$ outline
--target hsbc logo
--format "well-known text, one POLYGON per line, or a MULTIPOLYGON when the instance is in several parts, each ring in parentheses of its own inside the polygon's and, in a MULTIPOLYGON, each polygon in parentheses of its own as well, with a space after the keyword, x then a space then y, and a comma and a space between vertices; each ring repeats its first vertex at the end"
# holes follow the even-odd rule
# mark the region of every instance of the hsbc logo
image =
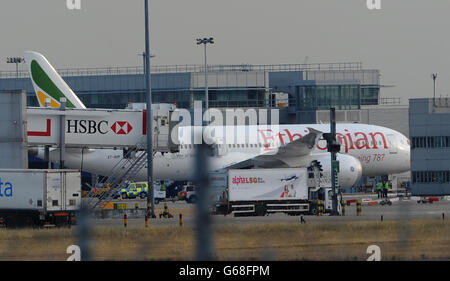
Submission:
POLYGON ((115 134, 121 135, 125 135, 129 134, 132 130, 133 128, 129 122, 125 121, 116 121, 111 127, 111 128, 115 134))
POLYGON ((133 128, 129 122, 125 121, 117 121, 111 126, 109 126, 109 122, 106 120, 97 121, 95 120, 71 120, 67 120, 66 132, 74 134, 100 134, 104 135, 108 133, 111 129, 115 134, 120 135, 127 135, 131 132, 133 128))

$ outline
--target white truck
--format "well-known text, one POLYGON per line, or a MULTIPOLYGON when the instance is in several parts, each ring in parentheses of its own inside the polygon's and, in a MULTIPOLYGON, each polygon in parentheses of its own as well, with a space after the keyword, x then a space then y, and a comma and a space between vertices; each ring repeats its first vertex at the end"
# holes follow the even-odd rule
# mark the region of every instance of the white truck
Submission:
POLYGON ((310 171, 306 168, 278 168, 276 169, 231 169, 222 173, 222 178, 218 173, 210 174, 210 180, 216 201, 215 208, 215 214, 233 214, 237 216, 251 215, 262 216, 273 213, 281 212, 290 215, 310 214, 315 216, 318 212, 318 200, 323 201, 323 212, 331 212, 331 188, 327 188, 321 187, 314 172, 310 171), (221 181, 226 183, 226 186, 221 189, 216 188, 221 181))
POLYGON ((81 207, 81 175, 79 170, 49 170, 27 169, 0 169, 0 224, 7 227, 28 226, 59 225, 69 225, 73 222, 75 213, 81 207))

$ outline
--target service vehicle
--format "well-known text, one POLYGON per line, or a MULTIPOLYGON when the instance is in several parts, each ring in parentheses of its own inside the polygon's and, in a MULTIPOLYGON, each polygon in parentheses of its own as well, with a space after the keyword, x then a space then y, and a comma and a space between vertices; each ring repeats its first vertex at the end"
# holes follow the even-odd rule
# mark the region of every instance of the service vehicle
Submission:
MULTIPOLYGON (((332 190, 328 187, 320 187, 319 174, 308 170, 308 168, 278 168, 276 169, 230 169, 222 175, 226 178, 226 186, 220 190, 216 187, 212 189, 212 196, 216 198, 215 209, 215 214, 233 214, 236 216, 253 215, 262 216, 279 212, 291 215, 309 214, 314 215, 318 214, 320 201, 323 201, 323 213, 331 212, 332 208, 332 190)), ((217 179, 217 172, 213 175, 217 179)))
POLYGON ((27 169, 0 169, 0 225, 8 227, 35 226, 53 225, 55 226, 72 225, 75 221, 75 213, 80 209, 81 203, 81 175, 79 170, 49 170, 27 169))
POLYGON ((181 200, 186 200, 187 203, 196 203, 197 201, 197 195, 195 190, 195 186, 191 184, 190 184, 183 186, 182 190, 178 193, 178 199, 181 200))
MULTIPOLYGON (((113 198, 115 199, 119 198, 126 199, 132 199, 138 197, 142 199, 146 198, 148 191, 148 182, 133 182, 128 184, 126 188, 121 188, 114 194, 113 198)), ((166 198, 166 191, 161 189, 162 185, 158 183, 154 183, 155 190, 154 191, 154 196, 155 204, 160 204, 158 203, 166 198)))

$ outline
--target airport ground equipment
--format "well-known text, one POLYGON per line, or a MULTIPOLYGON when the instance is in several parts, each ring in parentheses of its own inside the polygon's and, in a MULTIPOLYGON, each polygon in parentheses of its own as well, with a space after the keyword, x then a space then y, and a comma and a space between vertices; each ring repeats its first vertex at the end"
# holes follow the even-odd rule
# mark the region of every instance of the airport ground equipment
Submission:
POLYGON ((385 198, 381 200, 380 200, 379 204, 383 206, 386 205, 391 206, 392 204, 391 200, 388 199, 390 198, 385 198))
POLYGON ((188 203, 196 203, 197 201, 198 195, 197 195, 195 186, 191 184, 186 184, 188 185, 184 185, 182 189, 178 194, 179 201, 180 200, 184 200, 188 203))
MULTIPOLYGON (((122 199, 129 199, 138 198, 138 197, 142 199, 146 198, 148 191, 148 182, 131 182, 126 187, 117 189, 117 190, 112 196, 113 199, 121 198, 122 199)), ((166 198, 166 191, 161 189, 161 184, 154 182, 153 187, 155 188, 154 192, 155 204, 160 204, 158 203, 166 198)))
POLYGON ((357 216, 361 216, 362 214, 362 200, 360 199, 358 199, 356 203, 356 212, 357 216))
POLYGON ((421 203, 425 204, 428 203, 432 204, 434 202, 438 202, 439 200, 439 198, 438 197, 430 196, 426 196, 422 197, 416 202, 420 204, 421 203))
POLYGON ((132 180, 147 163, 147 153, 143 149, 143 144, 140 144, 128 152, 126 156, 121 159, 113 168, 108 176, 103 179, 101 183, 105 184, 107 183, 109 187, 108 191, 103 193, 98 199, 87 201, 87 205, 93 208, 97 207, 101 203, 108 203, 113 199, 113 195, 117 193, 117 191, 125 185, 128 185, 127 181, 132 180))
POLYGON ((80 209, 81 203, 81 178, 80 171, 76 170, 57 170, 15 169, 0 169, 0 220, 8 227, 56 225, 56 226, 73 224, 75 213, 80 209))
MULTIPOLYGON (((134 109, 67 109, 64 111, 48 108, 35 108, 29 107, 27 110, 27 140, 29 146, 42 146, 47 145, 55 147, 59 145, 59 141, 61 127, 60 120, 61 115, 65 115, 65 122, 64 126, 65 136, 65 147, 70 148, 134 148, 143 142, 146 149, 146 110, 134 109)), ((171 136, 179 131, 171 129, 178 123, 170 121, 172 114, 179 114, 174 108, 165 108, 160 104, 161 109, 153 110, 152 127, 152 136, 153 150, 161 152, 177 152, 179 148, 177 144, 172 143, 172 139, 177 139, 177 136, 171 136)))
POLYGON ((173 218, 173 217, 172 213, 171 215, 168 209, 168 204, 166 203, 164 203, 164 211, 161 213, 160 213, 159 217, 162 218, 173 218))
MULTIPOLYGON (((315 173, 306 168, 278 168, 276 169, 231 169, 222 173, 226 183, 225 187, 219 188, 220 185, 211 185, 210 197, 216 202, 214 209, 216 214, 233 214, 236 216, 262 216, 274 213, 285 213, 289 215, 300 215, 305 214, 318 215, 319 211, 319 205, 323 207, 323 212, 327 213, 331 212, 331 188, 326 188, 318 186, 315 177, 315 173), (324 204, 319 204, 321 200, 324 204)), ((221 179, 216 172, 213 176, 216 179, 221 179)), ((223 180, 217 180, 216 182, 223 182, 223 180)))

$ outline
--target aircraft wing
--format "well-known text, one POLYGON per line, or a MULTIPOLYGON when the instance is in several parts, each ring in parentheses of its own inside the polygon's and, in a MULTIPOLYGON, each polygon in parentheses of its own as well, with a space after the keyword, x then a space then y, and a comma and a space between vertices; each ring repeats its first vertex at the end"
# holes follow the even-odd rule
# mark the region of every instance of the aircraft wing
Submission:
POLYGON ((278 152, 275 156, 286 156, 293 157, 300 156, 309 155, 316 145, 322 134, 322 132, 308 127, 309 133, 301 138, 297 139, 278 148, 278 152))
POLYGON ((247 166, 253 161, 262 161, 268 163, 281 163, 279 159, 286 157, 299 157, 309 155, 317 144, 323 132, 308 127, 309 133, 301 138, 295 140, 291 142, 269 151, 262 150, 261 153, 249 154, 237 153, 236 157, 230 157, 229 159, 234 158, 234 161, 230 161, 230 163, 226 163, 223 168, 239 168, 243 166, 247 166))

